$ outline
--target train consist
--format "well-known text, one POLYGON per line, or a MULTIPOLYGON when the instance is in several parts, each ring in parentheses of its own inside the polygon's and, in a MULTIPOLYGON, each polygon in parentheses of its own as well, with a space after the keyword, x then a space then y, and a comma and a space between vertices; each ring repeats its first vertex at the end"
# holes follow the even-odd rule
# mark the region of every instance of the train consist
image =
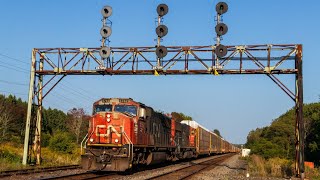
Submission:
POLYGON ((168 161, 174 161, 189 158, 195 158, 200 155, 220 154, 225 153, 240 152, 238 148, 205 128, 194 121, 186 121, 178 122, 174 119, 161 113, 156 112, 152 108, 128 98, 103 98, 93 104, 93 115, 89 123, 89 130, 81 145, 83 152, 81 156, 81 164, 83 169, 91 170, 112 171, 124 171, 129 169, 136 165, 148 165, 168 161))

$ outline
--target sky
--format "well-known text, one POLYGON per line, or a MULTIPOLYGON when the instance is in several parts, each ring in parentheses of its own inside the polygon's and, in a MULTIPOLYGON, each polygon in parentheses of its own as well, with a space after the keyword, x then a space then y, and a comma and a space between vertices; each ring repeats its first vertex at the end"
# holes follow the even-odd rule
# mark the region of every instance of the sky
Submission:
MULTIPOLYGON (((0 38, 0 94, 13 94, 27 101, 31 52, 32 48, 67 47, 100 47, 100 39, 101 17, 100 10, 105 4, 113 7, 113 15, 109 18, 113 23, 112 27, 111 46, 154 46, 156 37, 155 30, 156 6, 161 3, 166 3, 169 7, 169 13, 165 17, 164 22, 169 29, 169 33, 164 39, 163 44, 173 46, 211 45, 215 43, 214 21, 216 0, 89 0, 60 0, 50 1, 36 0, 22 1, 13 0, 2 2, 0 14, 1 19, 0 38)), ((91 114, 92 103, 102 97, 130 97, 136 100, 163 112, 181 112, 190 116, 208 129, 218 129, 224 138, 233 143, 245 143, 247 135, 251 130, 269 125, 273 120, 294 106, 294 102, 274 83, 265 75, 246 76, 242 75, 210 76, 197 76, 68 76, 44 99, 44 106, 61 109, 66 112, 73 107, 81 107, 91 114)), ((229 30, 222 42, 227 45, 272 44, 303 44, 304 103, 319 102, 320 88, 319 72, 320 62, 317 57, 320 27, 318 22, 320 2, 316 1, 284 0, 280 1, 276 0, 263 1, 251 0, 226 0, 229 6, 229 11, 223 15, 224 23, 228 24, 229 30)), ((289 87, 293 87, 294 77, 280 77, 289 87)))

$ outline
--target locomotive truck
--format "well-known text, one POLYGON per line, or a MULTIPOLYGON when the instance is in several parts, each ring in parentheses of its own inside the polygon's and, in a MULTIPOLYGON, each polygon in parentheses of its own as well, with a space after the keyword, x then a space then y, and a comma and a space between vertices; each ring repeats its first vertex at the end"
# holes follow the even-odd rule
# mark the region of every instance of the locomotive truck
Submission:
POLYGON ((178 122, 171 117, 155 111, 151 108, 130 98, 103 98, 93 103, 93 115, 89 122, 89 126, 88 133, 81 143, 81 164, 82 168, 88 170, 111 171, 126 171, 136 165, 149 165, 166 161, 174 161, 189 158, 195 158, 200 155, 205 155, 226 153, 239 152, 238 148, 205 128, 194 121, 184 121, 178 122))

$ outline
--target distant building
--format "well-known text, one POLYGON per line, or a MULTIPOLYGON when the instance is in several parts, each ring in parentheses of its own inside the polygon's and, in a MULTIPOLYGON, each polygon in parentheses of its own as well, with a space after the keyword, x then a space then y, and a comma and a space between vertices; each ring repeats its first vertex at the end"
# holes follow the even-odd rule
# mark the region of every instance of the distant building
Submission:
POLYGON ((242 157, 245 157, 249 156, 249 155, 251 151, 251 149, 242 149, 241 154, 242 157))

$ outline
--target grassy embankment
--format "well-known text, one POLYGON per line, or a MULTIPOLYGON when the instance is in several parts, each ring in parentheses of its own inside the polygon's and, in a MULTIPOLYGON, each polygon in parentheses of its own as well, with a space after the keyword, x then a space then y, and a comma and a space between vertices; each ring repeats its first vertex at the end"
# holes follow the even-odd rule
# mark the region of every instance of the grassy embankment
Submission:
MULTIPOLYGON (((277 158, 264 159, 263 157, 256 155, 251 155, 250 157, 246 158, 248 165, 250 176, 257 177, 275 177, 284 178, 293 177, 295 174, 294 168, 294 162, 291 160, 275 157, 277 158)), ((320 168, 310 169, 309 167, 305 167, 306 175, 308 179, 316 180, 320 180, 320 168)))
MULTIPOLYGON (((24 168, 30 168, 30 166, 22 166, 21 161, 22 163, 23 149, 23 145, 19 144, 7 143, 5 143, 0 145, 0 171, 9 170, 19 169, 24 168)), ((57 166, 68 165, 79 164, 80 160, 80 148, 75 149, 72 153, 63 153, 55 152, 51 150, 47 147, 43 148, 42 149, 42 163, 41 167, 57 166)))

